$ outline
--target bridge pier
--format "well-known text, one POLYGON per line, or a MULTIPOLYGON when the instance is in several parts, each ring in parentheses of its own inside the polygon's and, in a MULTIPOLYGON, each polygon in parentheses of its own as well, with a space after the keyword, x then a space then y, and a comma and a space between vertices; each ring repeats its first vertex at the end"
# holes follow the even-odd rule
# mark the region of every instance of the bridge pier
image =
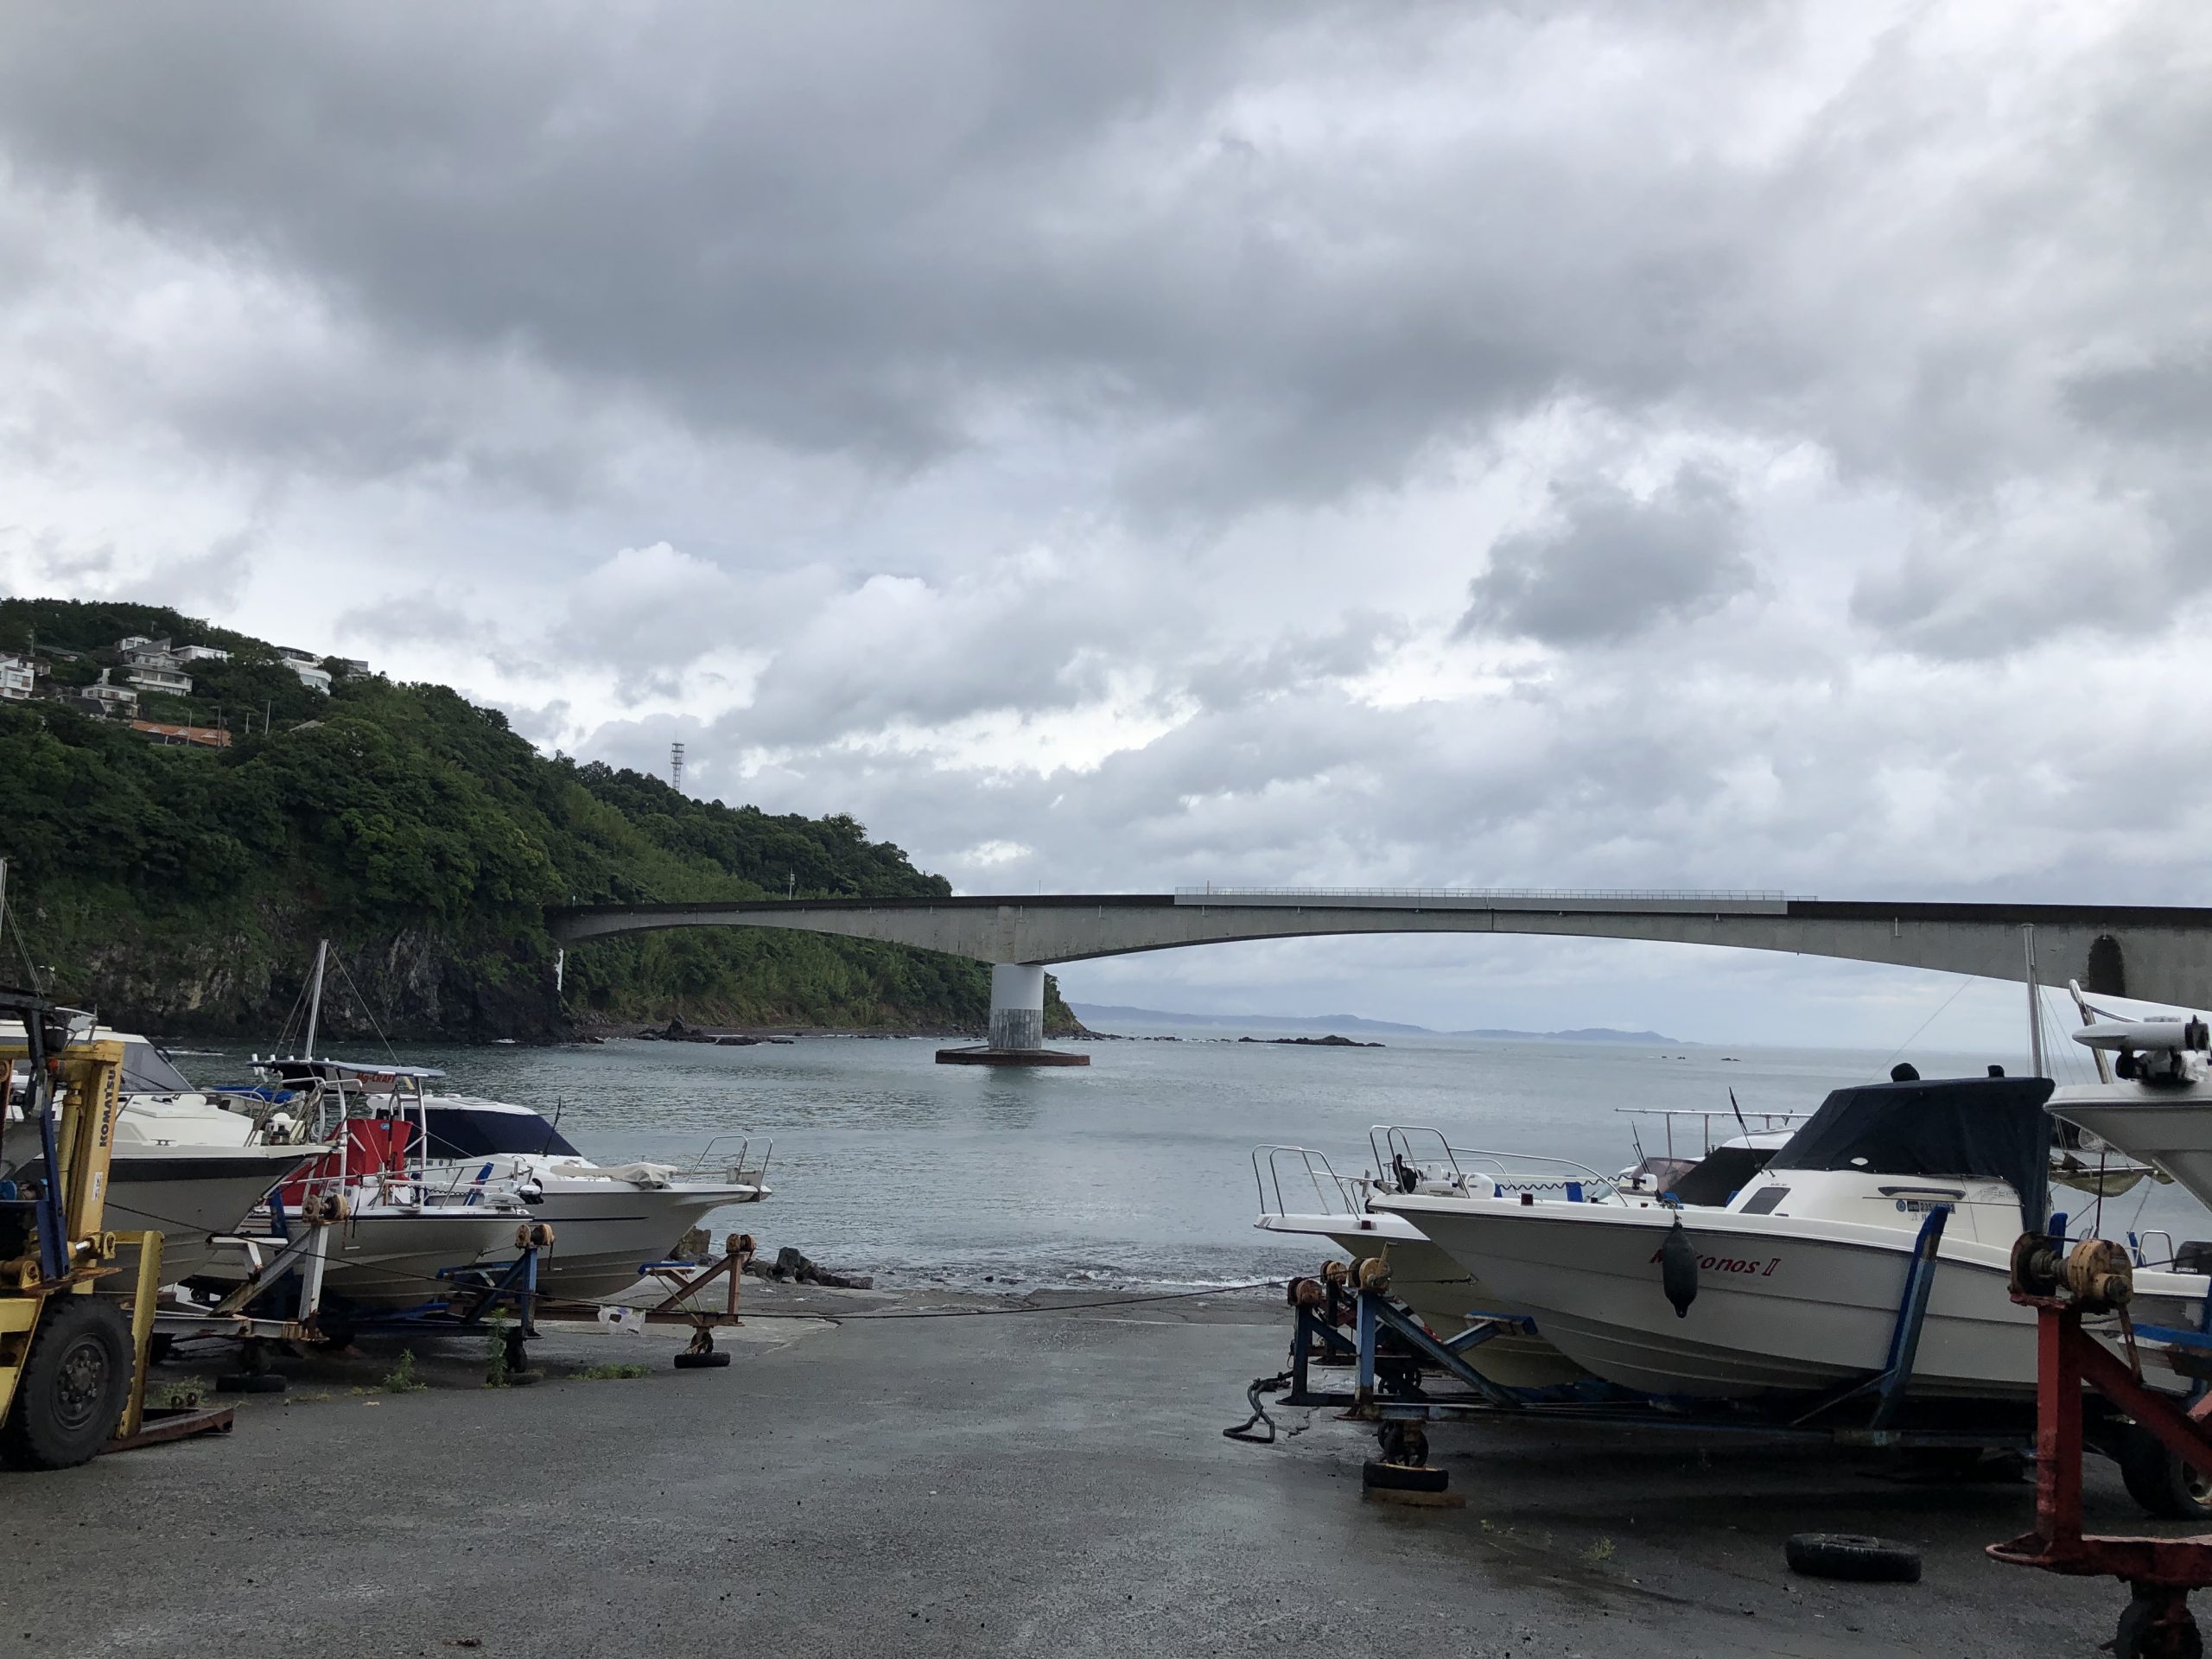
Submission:
POLYGON ((1043 1045, 1043 1001, 1046 969, 1039 963, 995 963, 992 964, 992 988, 988 1045, 938 1050, 938 1063, 997 1065, 1089 1065, 1090 1056, 1046 1049, 1043 1045))

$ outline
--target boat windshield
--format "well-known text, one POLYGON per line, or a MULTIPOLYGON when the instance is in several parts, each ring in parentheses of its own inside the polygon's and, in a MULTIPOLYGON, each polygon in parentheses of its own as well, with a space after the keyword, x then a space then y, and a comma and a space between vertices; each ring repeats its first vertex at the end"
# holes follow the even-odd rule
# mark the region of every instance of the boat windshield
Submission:
POLYGON ((2019 1198, 2024 1230, 2041 1230, 2047 1219, 2050 1129, 2043 1108, 2055 1085, 2047 1078, 1987 1077, 1884 1083, 1835 1090, 1770 1161, 1776 1170, 1859 1170, 1891 1175, 1993 1179, 2007 1181, 2019 1198))
POLYGON ((153 1044, 140 1039, 126 1037, 121 1088, 124 1094, 179 1094, 193 1092, 193 1086, 178 1070, 153 1044))
POLYGON ((1722 1207, 1774 1157, 1774 1147, 1747 1144, 1741 1138, 1715 1149, 1676 1179, 1672 1191, 1683 1205, 1722 1207))
POLYGON ((534 1111, 507 1105, 494 1106, 432 1097, 425 1100, 423 1110, 428 1139, 426 1155, 433 1159, 461 1160, 499 1155, 536 1155, 550 1157, 582 1157, 577 1149, 563 1137, 551 1122, 534 1111))

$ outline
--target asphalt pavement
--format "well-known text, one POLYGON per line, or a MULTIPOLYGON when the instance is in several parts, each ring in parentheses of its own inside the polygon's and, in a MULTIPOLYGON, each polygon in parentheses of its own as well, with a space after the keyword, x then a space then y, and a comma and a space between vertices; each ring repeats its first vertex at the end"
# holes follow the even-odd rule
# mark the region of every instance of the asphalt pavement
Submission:
MULTIPOLYGON (((398 1344, 382 1339, 353 1357, 284 1362, 289 1391, 244 1399, 232 1435, 117 1455, 60 1475, 1 1475, 0 1656, 613 1655, 1405 1655, 1993 1656, 2087 1659, 2111 1634, 2125 1594, 2108 1580, 2070 1580, 1988 1562, 1981 1546, 2025 1529, 2032 1496, 2025 1482, 1929 1486, 1869 1457, 1580 1428, 1440 1427, 1432 1442, 1465 1508, 1417 1510, 1362 1502, 1368 1432, 1324 1412, 1281 1414, 1287 1436, 1271 1448, 1226 1440, 1249 1378, 1280 1370, 1287 1332, 1279 1305, 1221 1297, 1082 1312, 965 1299, 747 1290, 752 1316, 722 1370, 673 1370, 679 1337, 562 1327, 533 1346, 537 1386, 486 1388, 484 1344, 472 1337, 419 1343, 413 1392, 391 1389, 398 1344), (1858 1586, 1795 1578, 1783 1565, 1784 1536, 1804 1529, 1879 1533, 1925 1552, 1920 1585, 1858 1586)), ((2090 1473, 2092 1527, 2146 1530, 2106 1466, 2090 1473)), ((219 1355, 185 1352, 154 1372, 156 1395, 220 1370, 219 1355)))

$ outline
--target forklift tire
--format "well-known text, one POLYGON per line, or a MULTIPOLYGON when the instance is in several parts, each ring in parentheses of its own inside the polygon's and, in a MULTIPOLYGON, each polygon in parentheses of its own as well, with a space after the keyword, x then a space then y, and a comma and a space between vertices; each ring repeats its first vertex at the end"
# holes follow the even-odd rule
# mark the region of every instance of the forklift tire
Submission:
POLYGON ((680 1352, 673 1357, 673 1363, 677 1369, 706 1369, 727 1367, 732 1363, 732 1356, 728 1352, 718 1351, 709 1351, 705 1352, 680 1352))
POLYGON ((52 1298, 41 1313, 19 1377, 13 1408, 0 1430, 0 1459, 18 1469, 52 1470, 79 1465, 96 1455, 116 1433, 128 1398, 132 1374, 132 1347, 129 1323, 113 1302, 98 1297, 67 1294, 52 1298))
POLYGON ((1393 1463, 1379 1459, 1369 1459, 1363 1465, 1363 1486, 1367 1489, 1440 1493, 1448 1488, 1449 1471, 1440 1468, 1393 1463))
POLYGON ((1919 1552, 1910 1547, 1863 1535, 1802 1533, 1788 1537, 1785 1555, 1791 1570, 1802 1575, 1852 1581, 1916 1583, 1922 1579, 1922 1560, 1919 1552))
POLYGON ((2147 1515, 2159 1519, 2202 1520, 2212 1516, 2212 1478, 2188 1465, 2148 1430, 2131 1422, 2120 1432, 2113 1452, 2127 1492, 2147 1515))

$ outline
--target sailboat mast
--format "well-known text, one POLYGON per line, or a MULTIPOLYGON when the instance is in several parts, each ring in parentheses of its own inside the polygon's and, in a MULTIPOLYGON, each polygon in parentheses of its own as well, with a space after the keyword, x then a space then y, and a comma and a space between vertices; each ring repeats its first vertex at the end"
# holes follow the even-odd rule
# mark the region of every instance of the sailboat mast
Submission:
POLYGON ((305 1051, 303 1058, 313 1061, 323 988, 327 943, 326 939, 319 941, 313 972, 309 1005, 305 1032, 305 1051))
POLYGON ((2033 924, 2023 925, 2025 959, 2024 965, 2030 1033, 2031 1075, 2038 1077, 2046 1076, 2033 924))

